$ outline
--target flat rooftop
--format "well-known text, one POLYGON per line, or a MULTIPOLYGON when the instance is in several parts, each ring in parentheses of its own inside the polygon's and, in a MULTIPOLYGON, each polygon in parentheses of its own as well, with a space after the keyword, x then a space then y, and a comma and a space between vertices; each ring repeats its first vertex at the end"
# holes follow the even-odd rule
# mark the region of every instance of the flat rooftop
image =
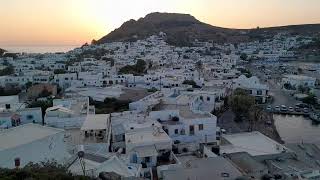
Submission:
POLYGON ((163 179, 166 180, 178 179, 191 180, 233 180, 238 177, 243 175, 242 174, 242 173, 227 160, 221 157, 214 157, 216 158, 212 158, 193 160, 188 162, 187 167, 179 168, 174 168, 163 172, 163 179))
POLYGON ((84 133, 81 129, 77 128, 72 129, 65 130, 66 132, 66 137, 67 135, 66 142, 70 145, 86 145, 90 144, 99 143, 102 145, 100 146, 106 146, 107 142, 105 138, 104 139, 100 139, 93 136, 90 136, 86 138, 84 133))
MULTIPOLYGON (((146 115, 147 114, 139 113, 138 113, 134 111, 125 111, 127 112, 117 113, 112 113, 111 116, 111 121, 113 126, 116 125, 122 124, 127 127, 130 126, 126 123, 131 123, 135 124, 139 123, 140 124, 145 124, 149 122, 150 121, 154 122, 154 121, 149 119, 146 115)), ((150 124, 151 126, 151 123, 150 124)))
POLYGON ((124 88, 122 89, 123 93, 119 96, 119 100, 129 100, 133 102, 137 101, 144 98, 145 97, 151 94, 152 94, 152 92, 148 92, 148 90, 143 88, 124 88))
POLYGON ((230 144, 220 146, 221 153, 231 154, 232 153, 242 152, 246 152, 253 156, 266 155, 282 153, 284 151, 288 151, 288 149, 282 145, 273 140, 259 132, 255 131, 256 132, 242 133, 227 135, 223 135, 223 139, 227 141, 230 144))
POLYGON ((107 87, 103 88, 99 87, 93 87, 79 88, 75 88, 73 87, 66 90, 72 93, 75 93, 82 96, 88 96, 93 98, 94 100, 99 101, 104 101, 105 98, 119 98, 120 96, 123 92, 121 87, 107 87))
POLYGON ((158 133, 155 129, 152 133, 152 131, 140 131, 126 134, 126 143, 139 144, 153 143, 162 142, 171 142, 171 138, 161 129, 160 128, 158 133))
POLYGON ((27 124, 12 128, 6 130, 0 131, 0 150, 3 150, 17 147, 18 146, 30 143, 59 133, 64 132, 64 130, 40 125, 30 123, 32 124, 27 124))
POLYGON ((98 130, 107 129, 109 125, 109 121, 110 115, 108 114, 89 114, 83 124, 81 128, 81 130, 98 130))
POLYGON ((179 110, 179 113, 182 118, 187 119, 204 118, 209 118, 211 117, 210 114, 205 114, 195 113, 191 111, 189 106, 187 105, 179 105, 167 104, 163 104, 158 108, 161 110, 179 110))
MULTIPOLYGON (((88 113, 89 102, 88 98, 84 97, 80 98, 76 98, 64 99, 57 99, 53 100, 53 107, 59 106, 63 106, 66 109, 70 110, 74 116, 78 116, 85 115, 88 113)), ((50 109, 49 107, 48 109, 50 109)))

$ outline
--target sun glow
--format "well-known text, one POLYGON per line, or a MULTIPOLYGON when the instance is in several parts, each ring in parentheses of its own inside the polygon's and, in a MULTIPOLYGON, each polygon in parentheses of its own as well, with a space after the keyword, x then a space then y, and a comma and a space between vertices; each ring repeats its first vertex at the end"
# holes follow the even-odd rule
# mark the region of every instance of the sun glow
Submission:
POLYGON ((75 44, 79 45, 85 42, 89 42, 93 39, 98 39, 109 32, 118 27, 124 22, 130 19, 137 19, 151 12, 166 12, 187 13, 193 15, 198 19, 207 23, 217 26, 239 28, 252 28, 258 26, 262 27, 280 25, 310 23, 320 23, 320 17, 319 10, 320 4, 320 0, 308 0, 308 4, 303 0, 2 0, 0 4, 0 44, 75 44))

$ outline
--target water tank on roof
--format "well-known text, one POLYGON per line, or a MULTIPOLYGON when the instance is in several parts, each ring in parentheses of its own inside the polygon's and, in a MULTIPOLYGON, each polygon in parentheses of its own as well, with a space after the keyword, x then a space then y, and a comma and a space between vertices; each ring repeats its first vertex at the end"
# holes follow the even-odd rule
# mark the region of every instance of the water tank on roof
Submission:
POLYGON ((83 158, 85 154, 84 151, 84 146, 83 145, 79 145, 78 149, 78 153, 77 154, 79 158, 83 158))

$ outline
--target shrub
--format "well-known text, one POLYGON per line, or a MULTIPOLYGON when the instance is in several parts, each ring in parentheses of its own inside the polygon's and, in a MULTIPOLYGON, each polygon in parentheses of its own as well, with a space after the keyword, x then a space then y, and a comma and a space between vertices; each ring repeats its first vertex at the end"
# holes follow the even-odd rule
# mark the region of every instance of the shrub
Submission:
POLYGON ((179 117, 175 116, 173 118, 172 116, 172 121, 178 122, 179 121, 179 117))

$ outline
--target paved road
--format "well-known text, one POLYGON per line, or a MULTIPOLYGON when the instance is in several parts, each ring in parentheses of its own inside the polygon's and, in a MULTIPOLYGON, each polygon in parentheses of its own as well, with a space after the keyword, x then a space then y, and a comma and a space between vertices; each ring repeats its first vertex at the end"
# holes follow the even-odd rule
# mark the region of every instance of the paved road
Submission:
POLYGON ((273 106, 278 106, 282 105, 291 106, 293 107, 296 103, 299 103, 298 99, 297 101, 293 96, 291 96, 289 92, 287 92, 280 88, 280 85, 276 84, 273 80, 268 80, 268 84, 270 88, 269 94, 273 97, 272 107, 273 106))

